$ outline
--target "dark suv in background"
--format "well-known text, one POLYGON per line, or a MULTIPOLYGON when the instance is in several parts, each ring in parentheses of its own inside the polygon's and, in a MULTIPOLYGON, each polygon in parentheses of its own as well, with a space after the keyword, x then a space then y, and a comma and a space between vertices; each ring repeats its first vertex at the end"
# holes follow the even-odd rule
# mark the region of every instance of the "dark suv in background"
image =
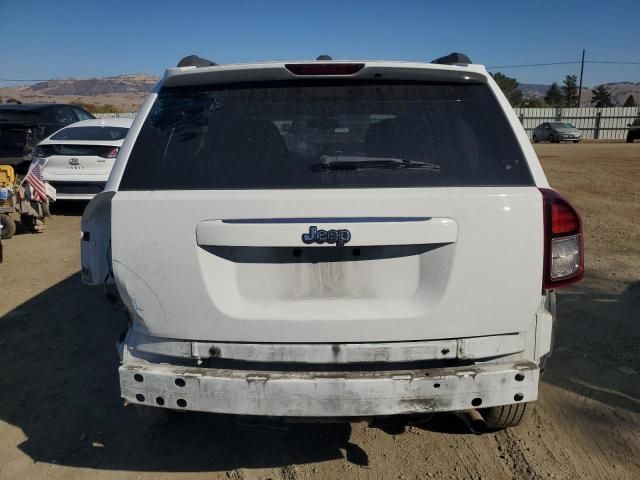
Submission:
POLYGON ((93 115, 83 109, 73 105, 55 104, 2 104, 0 108, 0 164, 12 165, 18 174, 25 174, 30 164, 32 151, 39 142, 56 131, 72 123, 82 120, 95 119, 93 115))
POLYGON ((640 116, 635 119, 632 123, 628 124, 629 129, 627 134, 626 141, 627 143, 631 143, 635 140, 640 139, 640 116))

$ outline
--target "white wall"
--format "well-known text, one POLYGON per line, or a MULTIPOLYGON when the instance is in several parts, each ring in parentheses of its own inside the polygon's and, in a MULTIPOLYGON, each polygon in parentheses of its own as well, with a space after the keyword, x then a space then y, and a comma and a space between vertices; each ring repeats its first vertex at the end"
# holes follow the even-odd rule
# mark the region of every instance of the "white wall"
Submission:
POLYGON ((521 120, 530 138, 535 127, 544 122, 561 120, 572 124, 582 131, 583 138, 590 139, 595 138, 597 115, 600 112, 600 129, 598 133, 598 139, 625 139, 628 129, 627 124, 631 123, 640 116, 640 107, 617 107, 605 108, 583 107, 581 108, 514 108, 515 113, 521 120))

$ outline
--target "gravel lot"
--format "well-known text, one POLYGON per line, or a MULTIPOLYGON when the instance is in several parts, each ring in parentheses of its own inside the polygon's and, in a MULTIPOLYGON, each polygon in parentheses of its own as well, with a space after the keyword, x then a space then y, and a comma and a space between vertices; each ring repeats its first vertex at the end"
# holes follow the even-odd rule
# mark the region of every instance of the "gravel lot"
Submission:
POLYGON ((640 144, 543 144, 535 146, 553 186, 568 196, 581 211, 585 222, 588 275, 583 283, 562 292, 559 301, 560 317, 556 349, 541 387, 541 397, 534 416, 520 428, 479 436, 469 435, 455 417, 444 415, 425 426, 408 428, 405 433, 391 434, 359 424, 299 425, 285 431, 241 428, 228 417, 184 413, 179 421, 160 428, 144 424, 130 408, 124 408, 118 394, 117 359, 114 343, 125 326, 124 315, 102 300, 101 292, 79 284, 79 230, 81 206, 59 208, 43 235, 22 234, 5 243, 5 263, 0 266, 0 366, 0 479, 233 478, 287 479, 306 478, 443 478, 528 479, 565 478, 640 479, 640 144))

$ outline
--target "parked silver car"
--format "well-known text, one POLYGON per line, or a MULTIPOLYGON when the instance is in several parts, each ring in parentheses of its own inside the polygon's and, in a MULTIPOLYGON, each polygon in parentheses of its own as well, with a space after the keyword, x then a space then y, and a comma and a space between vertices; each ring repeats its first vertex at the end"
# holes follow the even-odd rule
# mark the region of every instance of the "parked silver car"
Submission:
POLYGON ((564 122, 545 122, 536 127, 533 132, 532 139, 534 143, 541 141, 548 141, 552 143, 557 143, 563 141, 571 141, 574 143, 578 143, 582 137, 582 133, 575 126, 570 123, 564 122))

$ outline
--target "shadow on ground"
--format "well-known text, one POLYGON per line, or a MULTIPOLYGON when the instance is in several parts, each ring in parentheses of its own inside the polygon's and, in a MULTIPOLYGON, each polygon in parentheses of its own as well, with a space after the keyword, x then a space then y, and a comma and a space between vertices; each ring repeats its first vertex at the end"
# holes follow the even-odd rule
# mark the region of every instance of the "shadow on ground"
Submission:
POLYGON ((553 384, 607 404, 638 412, 640 408, 640 321, 640 282, 629 283, 620 290, 620 284, 611 279, 594 276, 586 279, 575 287, 560 292, 558 296, 558 319, 556 327, 556 343, 553 355, 549 360, 543 381, 553 384))
POLYGON ((87 205, 88 205, 89 201, 66 201, 60 200, 55 202, 50 205, 51 215, 78 216, 82 216, 83 212, 87 205))
POLYGON ((4 366, 0 379, 0 419, 21 428, 27 439, 18 447, 35 461, 91 468, 138 471, 222 471, 237 468, 283 467, 292 464, 343 458, 360 465, 368 464, 367 454, 349 441, 352 427, 348 424, 294 425, 282 430, 238 427, 234 417, 189 413, 176 413, 181 419, 159 427, 148 424, 130 407, 123 407, 119 394, 115 342, 126 326, 126 318, 122 310, 114 310, 101 297, 99 291, 81 285, 78 273, 61 282, 0 318, 0 363, 4 366))
MULTIPOLYGON (((238 468, 284 468, 288 465, 344 458, 359 465, 368 465, 367 453, 349 441, 351 428, 350 424, 294 425, 283 431, 239 428, 233 417, 187 413, 179 414, 182 420, 160 427, 148 425, 129 407, 124 409, 119 395, 115 342, 127 324, 124 311, 112 309, 102 298, 100 291, 80 285, 79 274, 75 274, 18 307, 0 319, 0 363, 4 366, 0 379, 0 419, 20 428, 27 439, 18 447, 35 461, 99 469, 138 471, 223 471, 238 468)), ((620 366, 637 367, 639 341, 637 319, 640 303, 639 282, 619 294, 602 293, 589 284, 561 295, 558 351, 550 362, 546 381, 614 405, 637 410, 637 377, 620 370, 620 366)), ((451 415, 438 417, 423 429, 452 434, 467 432, 461 422, 451 415)))
MULTIPOLYGON (((84 211, 89 202, 87 201, 58 201, 50 204, 50 212, 52 216, 68 216, 81 217, 84 211)), ((36 232, 33 227, 34 223, 34 219, 27 216, 24 222, 19 219, 16 222, 16 235, 24 235, 39 234, 42 232, 36 232)), ((46 226, 48 220, 45 217, 44 222, 46 226)))

